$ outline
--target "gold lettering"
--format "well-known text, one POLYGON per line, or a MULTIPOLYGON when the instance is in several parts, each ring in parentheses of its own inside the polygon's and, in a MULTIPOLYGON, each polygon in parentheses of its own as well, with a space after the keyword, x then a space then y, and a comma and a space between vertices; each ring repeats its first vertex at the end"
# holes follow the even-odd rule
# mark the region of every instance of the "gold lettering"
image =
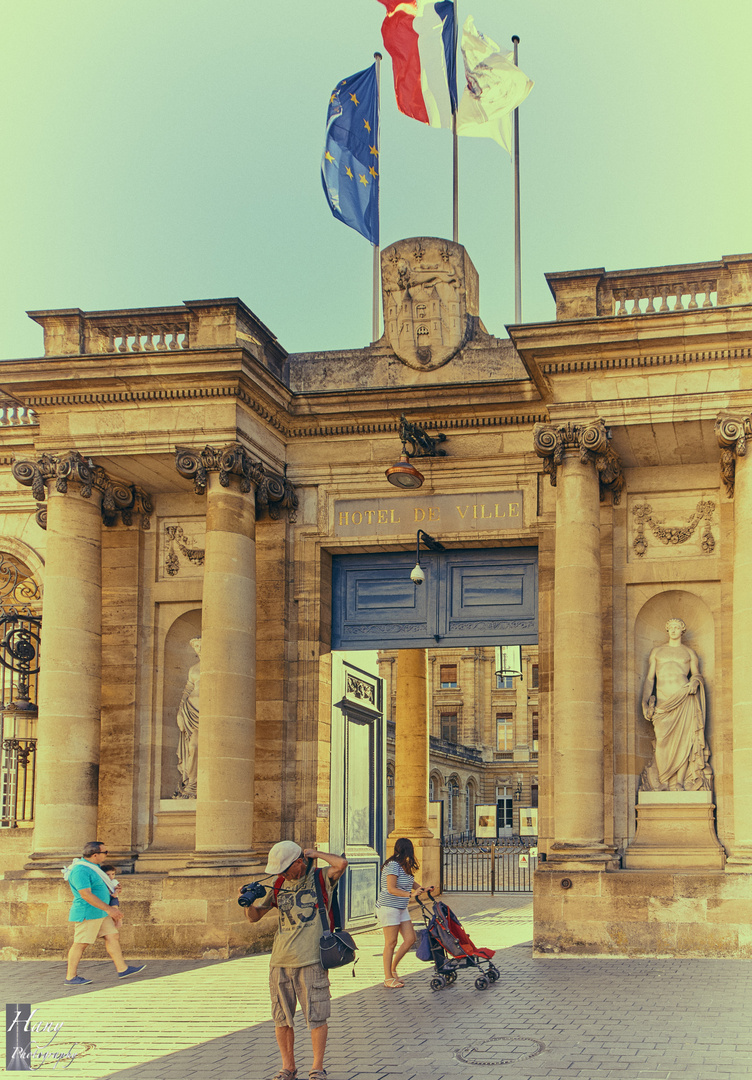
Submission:
POLYGON ((363 516, 362 512, 358 511, 354 511, 356 512, 352 512, 351 519, 351 523, 354 525, 358 524, 358 525, 362 524, 363 516), (358 519, 356 522, 356 514, 358 519))
POLYGON ((365 512, 367 520, 368 525, 372 525, 372 520, 376 511, 370 510, 365 512))
POLYGON ((490 514, 486 516, 485 509, 485 504, 481 504, 481 518, 490 518, 491 516, 490 514))
POLYGON ((506 511, 504 508, 500 514, 499 509, 499 504, 495 504, 495 517, 499 518, 499 517, 503 518, 506 517, 506 511))
POLYGON ((400 519, 399 517, 395 518, 395 510, 391 508, 390 513, 390 522, 393 523, 400 523, 400 519))
POLYGON ((473 518, 477 520, 477 504, 473 506, 473 518))
POLYGON ((378 517, 377 524, 387 524, 387 511, 384 509, 378 511, 378 517))
POLYGON ((429 516, 428 520, 439 520, 440 508, 437 507, 433 508, 429 508, 429 516))
POLYGON ((425 520, 425 509, 418 507, 416 507, 414 511, 414 519, 416 523, 421 522, 425 520))
POLYGON ((466 505, 464 511, 458 506, 456 508, 462 520, 464 520, 466 514, 469 507, 470 506, 466 505))
POLYGON ((509 505, 509 517, 520 517, 520 506, 517 502, 509 505))
POLYGON ((340 511, 339 514, 339 524, 340 526, 349 524, 349 513, 340 511), (344 521, 342 520, 344 516, 344 521))

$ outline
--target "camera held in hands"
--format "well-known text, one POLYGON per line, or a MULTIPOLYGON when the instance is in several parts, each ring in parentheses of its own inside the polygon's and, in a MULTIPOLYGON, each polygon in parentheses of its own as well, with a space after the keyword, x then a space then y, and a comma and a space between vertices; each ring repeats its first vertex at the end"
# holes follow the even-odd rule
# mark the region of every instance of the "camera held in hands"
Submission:
POLYGON ((258 882, 251 882, 242 886, 240 892, 241 894, 238 899, 238 903, 242 908, 251 907, 255 900, 259 899, 265 895, 266 887, 258 882))

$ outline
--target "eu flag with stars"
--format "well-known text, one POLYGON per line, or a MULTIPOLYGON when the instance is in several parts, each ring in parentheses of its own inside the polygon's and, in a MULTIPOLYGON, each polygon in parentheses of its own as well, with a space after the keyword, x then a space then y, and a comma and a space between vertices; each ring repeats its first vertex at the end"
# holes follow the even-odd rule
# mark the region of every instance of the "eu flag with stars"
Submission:
POLYGON ((328 108, 325 152, 322 159, 322 181, 327 200, 334 216, 360 233, 374 245, 379 245, 379 207, 378 95, 375 62, 371 67, 341 81, 331 94, 328 108))

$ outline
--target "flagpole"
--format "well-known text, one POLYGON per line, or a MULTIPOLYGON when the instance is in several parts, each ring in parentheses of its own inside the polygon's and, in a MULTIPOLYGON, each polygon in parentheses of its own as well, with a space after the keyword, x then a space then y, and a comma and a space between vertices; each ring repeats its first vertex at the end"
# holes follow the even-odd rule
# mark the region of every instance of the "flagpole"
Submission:
MULTIPOLYGON (((514 249, 515 271, 515 323, 519 324, 522 319, 521 278, 520 210, 520 183, 519 160, 519 123, 518 108, 514 108, 513 139, 514 153, 513 157, 514 173, 514 249)), ((519 37, 515 34, 511 39, 514 46, 514 65, 518 66, 518 53, 519 37)))
MULTIPOLYGON (((373 249, 373 281, 372 304, 372 341, 376 342, 379 338, 380 321, 379 312, 380 257, 380 244, 374 244, 373 249)), ((380 65, 382 58, 382 53, 374 52, 376 72, 377 113, 376 148, 378 152, 377 160, 379 172, 379 180, 377 198, 377 220, 380 228, 380 176, 381 172, 380 139, 380 65)))
MULTIPOLYGON (((458 144, 457 121, 457 112, 456 107, 452 113, 453 159, 453 243, 459 243, 458 226, 458 144)), ((454 0, 454 28, 453 35, 454 41, 453 48, 456 73, 457 59, 458 29, 458 0, 454 0)))

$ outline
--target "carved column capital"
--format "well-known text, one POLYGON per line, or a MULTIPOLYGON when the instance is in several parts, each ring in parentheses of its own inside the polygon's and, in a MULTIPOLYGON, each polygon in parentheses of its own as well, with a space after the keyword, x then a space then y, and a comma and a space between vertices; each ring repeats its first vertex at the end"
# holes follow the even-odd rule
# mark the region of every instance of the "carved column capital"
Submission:
POLYGON ((733 497, 735 486, 736 458, 746 456, 748 439, 752 438, 752 417, 748 415, 739 415, 724 411, 718 415, 715 425, 715 432, 718 443, 721 449, 721 457, 720 462, 722 479, 729 497, 733 497))
POLYGON ((212 471, 218 472, 220 485, 228 487, 232 476, 238 477, 241 491, 248 494, 254 487, 257 517, 266 509, 273 520, 279 519, 281 508, 287 509, 289 521, 295 521, 298 502, 293 485, 282 475, 268 472, 261 462, 254 461, 245 447, 236 442, 222 448, 206 446, 202 449, 187 447, 176 447, 176 469, 181 476, 193 480, 195 493, 202 495, 206 492, 208 473, 212 471))
POLYGON ((72 481, 82 498, 90 498, 94 489, 102 494, 101 511, 103 523, 107 526, 114 526, 120 520, 126 525, 131 525, 134 513, 140 516, 142 528, 148 529, 153 508, 150 495, 140 487, 111 478, 103 468, 95 464, 91 458, 85 458, 77 451, 73 450, 59 456, 43 454, 36 460, 20 460, 13 463, 12 474, 19 483, 32 489, 32 493, 38 504, 36 519, 42 528, 46 528, 47 513, 45 503, 48 484, 54 483, 56 492, 63 494, 68 493, 68 486, 72 481))
POLYGON ((609 445, 611 435, 602 418, 583 423, 576 423, 569 421, 565 424, 556 425, 539 423, 535 425, 533 434, 535 451, 543 460, 543 471, 550 476, 551 485, 556 487, 558 467, 562 465, 566 452, 578 452, 582 463, 593 463, 598 474, 601 500, 608 489, 612 491, 614 505, 618 504, 625 482, 618 455, 609 445))

